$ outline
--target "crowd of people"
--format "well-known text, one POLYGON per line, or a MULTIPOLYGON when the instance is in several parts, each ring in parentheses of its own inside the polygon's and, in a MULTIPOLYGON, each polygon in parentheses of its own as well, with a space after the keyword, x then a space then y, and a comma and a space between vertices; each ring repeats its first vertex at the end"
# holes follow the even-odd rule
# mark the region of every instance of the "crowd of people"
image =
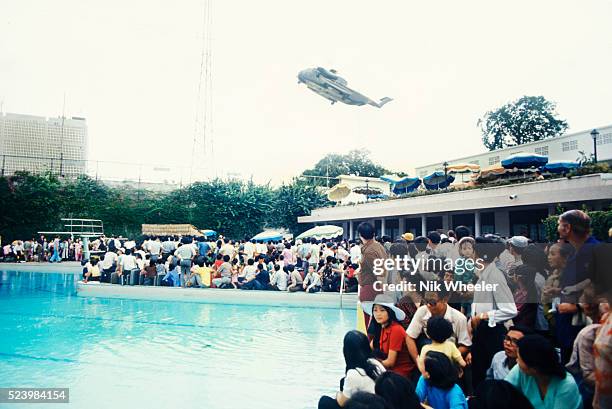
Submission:
POLYGON ((425 237, 406 236, 394 242, 376 240, 373 226, 364 222, 358 227, 362 252, 358 270, 359 294, 367 326, 367 334, 350 331, 344 339, 345 374, 335 397, 322 396, 318 408, 468 408, 612 408, 612 319, 609 313, 611 249, 609 243, 600 243, 590 235, 590 218, 583 212, 573 209, 560 216, 558 224, 559 242, 545 244, 532 243, 527 237, 517 236, 504 240, 494 234, 475 238, 464 225, 444 234, 432 231, 425 237), (434 263, 412 264, 375 274, 375 261, 382 257, 391 258, 404 255, 418 259, 454 261, 456 263, 434 263), (387 291, 376 282, 438 282, 439 286, 411 287, 425 290, 387 291), (454 287, 443 284, 457 282, 474 284, 475 291, 454 291, 454 287), (465 268, 467 258, 475 261, 473 269, 465 268))
POLYGON ((598 242, 590 233, 590 219, 584 212, 572 209, 559 217, 557 243, 532 243, 527 237, 517 236, 504 239, 496 235, 473 236, 469 228, 460 226, 448 232, 433 231, 419 238, 408 232, 395 240, 389 237, 377 238, 371 223, 359 224, 359 240, 319 240, 315 239, 271 241, 233 240, 222 237, 214 241, 201 237, 144 237, 138 241, 105 236, 90 242, 91 258, 84 260, 81 240, 39 238, 3 246, 3 257, 17 261, 82 261, 84 282, 99 281, 113 284, 301 292, 358 292, 367 334, 351 330, 344 339, 345 374, 335 397, 322 396, 318 407, 383 408, 392 409, 425 407, 444 408, 612 408, 612 321, 609 315, 611 244, 598 242), (377 271, 381 261, 407 258, 418 261, 377 271), (454 283, 474 285, 458 287, 454 283), (414 287, 397 286, 408 283, 414 287))

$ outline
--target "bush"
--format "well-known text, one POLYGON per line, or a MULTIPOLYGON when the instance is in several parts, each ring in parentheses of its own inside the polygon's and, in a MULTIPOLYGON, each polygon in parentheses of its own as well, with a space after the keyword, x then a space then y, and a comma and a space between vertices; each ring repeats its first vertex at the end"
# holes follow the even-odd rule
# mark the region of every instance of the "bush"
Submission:
MULTIPOLYGON (((585 211, 591 219, 592 236, 593 235, 599 240, 604 241, 608 239, 608 231, 612 226, 612 210, 606 210, 604 211, 585 211)), ((545 227, 547 239, 552 242, 558 240, 557 225, 559 215, 554 215, 548 217, 542 221, 545 227)), ((560 214, 562 209, 558 209, 558 213, 560 214)))

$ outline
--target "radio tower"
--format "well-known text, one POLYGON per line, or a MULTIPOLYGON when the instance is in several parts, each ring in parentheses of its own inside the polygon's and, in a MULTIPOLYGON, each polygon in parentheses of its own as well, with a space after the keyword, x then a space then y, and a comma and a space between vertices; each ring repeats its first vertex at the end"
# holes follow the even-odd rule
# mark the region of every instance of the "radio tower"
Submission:
POLYGON ((194 169, 200 169, 204 167, 208 170, 215 170, 213 120, 212 66, 212 0, 203 0, 202 36, 201 43, 202 43, 196 107, 194 126, 192 156, 190 174, 190 182, 193 182, 193 173, 194 169))

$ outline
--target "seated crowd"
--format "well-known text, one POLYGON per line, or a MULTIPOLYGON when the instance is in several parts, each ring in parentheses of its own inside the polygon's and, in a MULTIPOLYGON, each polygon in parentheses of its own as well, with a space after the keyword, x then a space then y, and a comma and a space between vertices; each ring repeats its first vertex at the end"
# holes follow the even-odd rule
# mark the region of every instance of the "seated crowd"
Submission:
POLYGON ((128 285, 152 285, 203 288, 220 288, 317 293, 326 292, 357 292, 358 256, 359 246, 355 243, 311 239, 292 241, 272 241, 268 243, 244 240, 236 242, 223 237, 215 242, 203 238, 170 236, 166 237, 144 237, 141 242, 120 240, 115 238, 102 238, 91 243, 99 254, 83 261, 83 282, 96 281, 128 285))
POLYGON ((343 351, 346 365, 336 397, 322 396, 318 408, 476 408, 543 408, 548 409, 611 408, 612 404, 612 317, 609 313, 611 252, 609 243, 600 243, 590 235, 590 220, 585 213, 575 210, 564 213, 559 219, 559 242, 543 245, 531 243, 526 237, 516 236, 506 240, 494 235, 473 237, 469 229, 462 226, 444 235, 432 231, 425 237, 404 236, 404 240, 378 243, 374 238, 374 227, 364 222, 358 228, 363 251, 359 274, 360 298, 366 324, 365 332, 351 331, 345 335, 343 351), (407 266, 386 271, 375 279, 388 283, 433 281, 442 285, 415 291, 372 291, 366 267, 371 264, 367 257, 386 251, 388 257, 406 254, 413 258, 479 260, 474 269, 456 269, 407 266), (476 284, 496 284, 495 291, 484 286, 472 292, 456 291, 442 284, 457 281, 476 284))

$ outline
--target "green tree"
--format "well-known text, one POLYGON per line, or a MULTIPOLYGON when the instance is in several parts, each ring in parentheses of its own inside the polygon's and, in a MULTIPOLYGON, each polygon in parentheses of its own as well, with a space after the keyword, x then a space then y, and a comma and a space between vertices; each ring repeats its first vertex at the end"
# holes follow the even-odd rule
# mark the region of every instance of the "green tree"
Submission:
POLYGON ((275 191, 275 197, 274 210, 272 214, 272 218, 269 223, 271 227, 282 227, 287 228, 292 234, 296 235, 306 230, 309 226, 303 225, 298 223, 297 219, 301 216, 309 215, 312 209, 327 206, 330 204, 326 197, 318 187, 310 185, 300 180, 295 180, 291 183, 286 185, 284 184, 275 191))
POLYGON ((567 122, 557 118, 556 104, 547 100, 542 96, 524 96, 517 100, 504 105, 496 110, 488 112, 477 122, 483 133, 482 140, 484 145, 490 150, 495 150, 527 143, 561 135, 568 127, 567 122))
POLYGON ((374 163, 369 157, 370 153, 368 150, 353 150, 346 154, 340 154, 332 153, 327 155, 316 163, 314 168, 306 170, 302 173, 303 179, 312 185, 321 186, 332 186, 338 182, 336 177, 343 174, 354 174, 359 176, 378 177, 391 172, 383 167, 374 163), (325 177, 333 178, 328 181, 325 177), (307 176, 316 176, 312 178, 307 176))

